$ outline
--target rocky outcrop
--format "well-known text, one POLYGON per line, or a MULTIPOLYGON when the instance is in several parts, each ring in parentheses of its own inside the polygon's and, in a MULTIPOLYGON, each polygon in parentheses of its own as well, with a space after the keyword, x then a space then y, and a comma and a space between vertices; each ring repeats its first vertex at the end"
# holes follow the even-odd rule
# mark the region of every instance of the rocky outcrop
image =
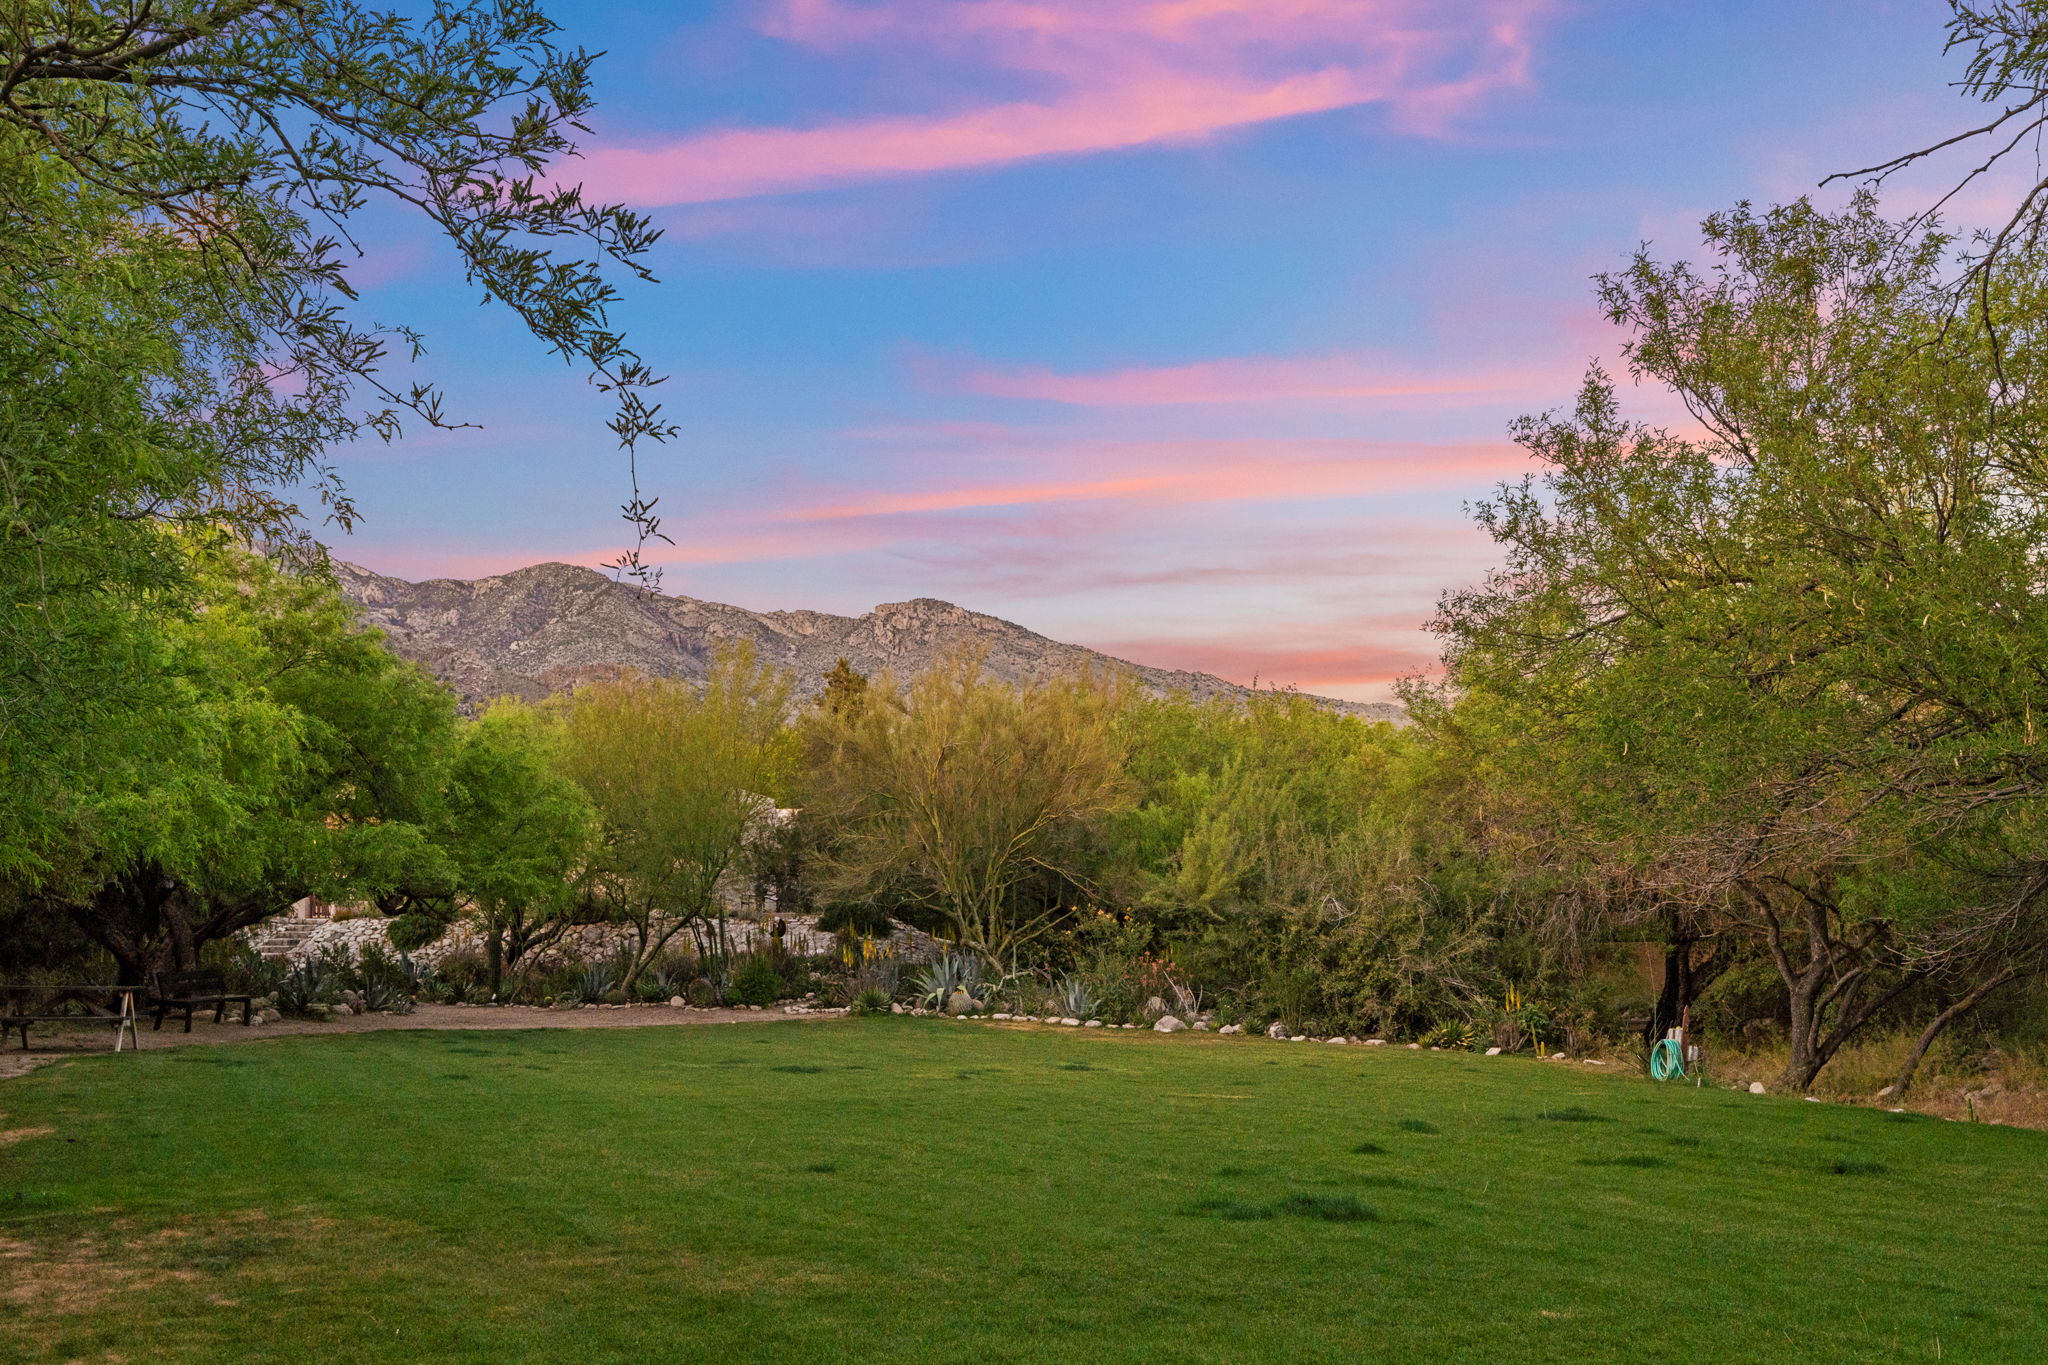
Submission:
MULTIPOLYGON (((721 644, 748 639, 763 658, 793 672, 800 694, 813 695, 839 657, 866 674, 914 675, 964 645, 982 650, 990 675, 1011 682, 1083 668, 1126 670, 1150 690, 1205 697, 1246 695, 1249 690, 1208 674, 1147 667, 1050 639, 1007 621, 929 597, 883 605, 857 618, 805 611, 760 612, 691 598, 667 596, 615 581, 592 569, 551 562, 484 579, 409 582, 336 561, 339 584, 398 653, 417 661, 455 688, 469 706, 505 694, 531 700, 627 669, 657 676, 702 678, 721 644)), ((1401 707, 1318 699, 1318 703, 1376 720, 1403 721, 1401 707)))

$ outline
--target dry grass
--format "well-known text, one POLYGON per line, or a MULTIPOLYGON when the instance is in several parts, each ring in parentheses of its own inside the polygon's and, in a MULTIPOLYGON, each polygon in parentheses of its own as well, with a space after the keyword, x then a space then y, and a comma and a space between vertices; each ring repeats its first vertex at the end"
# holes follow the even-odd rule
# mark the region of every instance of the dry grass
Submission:
MULTIPOLYGON (((1950 1119, 2048 1130, 2048 1048, 2038 1044, 2003 1044, 1991 1047, 1961 1039, 1940 1041, 1919 1066, 1912 1088, 1902 1101, 1877 1094, 1893 1082, 1910 1049, 1913 1038, 1903 1033, 1874 1036, 1843 1048, 1819 1077, 1810 1093, 1832 1101, 1914 1111, 1950 1119)), ((1757 1080, 1776 1091, 1789 1052, 1779 1046, 1743 1052, 1714 1048, 1709 1054, 1713 1079, 1740 1087, 1757 1080)))

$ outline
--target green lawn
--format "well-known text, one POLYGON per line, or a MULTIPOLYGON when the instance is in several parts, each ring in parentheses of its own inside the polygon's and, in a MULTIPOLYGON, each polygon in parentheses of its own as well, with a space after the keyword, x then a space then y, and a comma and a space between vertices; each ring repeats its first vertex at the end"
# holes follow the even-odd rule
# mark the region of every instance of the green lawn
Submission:
POLYGON ((86 1059, 0 1084, 0 1130, 51 1129, 0 1147, 0 1360, 231 1362, 525 1361, 1357 1362, 2048 1360, 2048 1217, 2042 1193, 2048 1135, 1645 1082, 1527 1060, 1190 1036, 1040 1031, 888 1018, 725 1027, 333 1036, 86 1059))

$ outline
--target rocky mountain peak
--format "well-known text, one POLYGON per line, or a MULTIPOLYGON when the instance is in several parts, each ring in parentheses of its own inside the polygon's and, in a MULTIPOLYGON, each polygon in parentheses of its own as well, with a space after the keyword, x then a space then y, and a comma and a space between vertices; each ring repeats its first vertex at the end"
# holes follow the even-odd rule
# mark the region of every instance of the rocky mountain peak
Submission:
MULTIPOLYGON (((813 695, 839 657, 866 674, 914 675, 963 645, 981 650, 990 675, 1012 681, 1085 667, 1129 671, 1148 689, 1196 696, 1246 695, 1249 690, 1211 675, 1147 667, 1050 639, 1011 622, 932 597, 882 604, 856 618, 809 611, 762 612, 685 597, 672 597, 615 581, 595 569, 550 562, 478 579, 408 582, 336 560, 335 571, 344 593, 361 606, 366 621, 384 631, 393 650, 420 663, 455 688, 469 706, 506 694, 532 700, 620 670, 701 679, 722 642, 749 639, 763 658, 793 672, 800 694, 813 695)), ((1398 723, 1406 718, 1399 706, 1316 699, 1336 709, 1398 723)))

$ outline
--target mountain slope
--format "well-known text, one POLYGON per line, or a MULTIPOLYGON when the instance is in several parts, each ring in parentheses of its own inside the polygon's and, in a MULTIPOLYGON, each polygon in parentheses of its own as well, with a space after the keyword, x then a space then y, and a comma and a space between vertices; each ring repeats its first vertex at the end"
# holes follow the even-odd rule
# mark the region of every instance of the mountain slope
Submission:
MULTIPOLYGON (((1146 667, 1052 640, 1009 622, 930 598, 883 605, 857 618, 805 611, 761 612, 684 597, 668 597, 614 581, 596 570, 551 562, 484 579, 407 582, 337 561, 334 567, 342 589, 387 636, 393 649, 445 679, 471 704, 504 694, 533 699, 627 668, 654 675, 700 678, 721 643, 750 639, 763 658, 793 672, 800 694, 814 694, 837 658, 870 676, 887 670, 908 678, 962 645, 981 649, 991 676, 1010 681, 1084 667, 1127 670, 1154 692, 1183 692, 1198 698, 1246 695, 1249 690, 1207 674, 1146 667)), ((1405 720, 1400 706, 1315 699, 1333 708, 1379 720, 1405 720)))

